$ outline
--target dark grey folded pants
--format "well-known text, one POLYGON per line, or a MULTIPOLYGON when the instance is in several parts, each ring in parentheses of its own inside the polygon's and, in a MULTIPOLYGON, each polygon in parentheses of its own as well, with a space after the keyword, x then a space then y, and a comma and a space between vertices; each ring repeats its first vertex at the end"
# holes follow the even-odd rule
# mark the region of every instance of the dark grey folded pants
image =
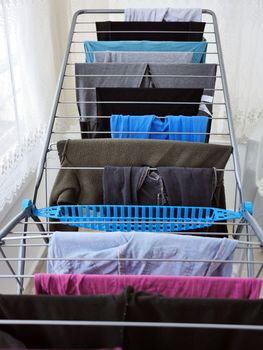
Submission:
POLYGON ((216 188, 216 173, 214 168, 197 168, 175 167, 157 167, 157 171, 151 171, 149 167, 118 167, 106 166, 103 173, 103 192, 104 204, 137 205, 160 205, 183 206, 194 206, 211 207, 212 203, 212 199, 216 188))

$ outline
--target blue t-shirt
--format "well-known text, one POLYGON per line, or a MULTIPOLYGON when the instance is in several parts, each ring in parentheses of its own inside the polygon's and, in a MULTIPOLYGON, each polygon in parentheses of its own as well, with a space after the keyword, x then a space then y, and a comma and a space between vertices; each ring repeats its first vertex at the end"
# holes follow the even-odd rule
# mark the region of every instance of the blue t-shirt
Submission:
POLYGON ((84 45, 86 57, 86 62, 90 63, 94 62, 94 58, 93 51, 139 51, 168 52, 172 51, 177 52, 193 52, 192 63, 204 63, 206 55, 205 55, 207 48, 207 41, 197 42, 187 42, 165 41, 151 41, 144 40, 140 41, 85 41, 84 45))
POLYGON ((194 142, 205 142, 208 122, 208 116, 167 116, 162 120, 155 115, 132 116, 130 115, 112 115, 110 121, 112 138, 125 138, 148 139, 155 139, 170 140, 194 142))

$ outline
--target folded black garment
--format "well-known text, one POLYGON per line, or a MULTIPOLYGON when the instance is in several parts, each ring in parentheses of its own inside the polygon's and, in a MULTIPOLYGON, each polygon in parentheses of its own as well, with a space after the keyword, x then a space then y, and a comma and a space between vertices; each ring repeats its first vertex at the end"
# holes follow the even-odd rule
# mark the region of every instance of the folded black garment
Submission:
POLYGON ((171 41, 202 41, 205 24, 205 22, 116 22, 106 21, 104 22, 96 22, 97 37, 99 42, 100 41, 134 40, 171 41), (181 33, 166 33, 164 31, 177 32, 183 32, 181 33), (134 33, 125 32, 123 31, 134 31, 134 33), (106 33, 98 33, 101 31, 106 33), (163 31, 164 33, 156 33, 163 31), (147 31, 153 33, 146 33, 147 31))
MULTIPOLYGON (((89 126, 92 125, 89 129, 100 131, 110 131, 110 119, 101 118, 98 116, 109 116, 113 114, 136 115, 145 115, 154 114, 159 116, 172 115, 179 115, 192 116, 197 115, 202 94, 203 94, 203 89, 191 89, 157 88, 153 89, 143 88, 96 88, 97 112, 98 117, 94 120, 90 119, 86 122, 89 126)), ((96 133, 92 134, 93 138, 109 138, 110 134, 96 133)))
MULTIPOLYGON (((90 320, 105 321, 120 321, 124 320, 126 297, 125 292, 117 296, 108 296, 99 295, 91 298, 79 296, 75 297, 39 296, 30 296, 0 295, 0 319, 53 320, 79 320, 86 321, 90 320)), ((90 349, 113 348, 121 345, 123 340, 121 327, 96 327, 70 326, 60 325, 56 326, 48 325, 41 326, 37 325, 24 325, 20 326, 14 325, 1 325, 1 330, 7 333, 25 345, 29 349, 90 349)), ((0 349, 2 344, 0 342, 0 349)), ((15 347, 12 348, 20 349, 15 347)))
MULTIPOLYGON (((263 300, 251 301, 223 299, 182 299, 170 298, 153 295, 147 295, 144 293, 131 293, 128 303, 126 321, 148 322, 202 323, 215 324, 258 325, 263 325, 263 300)), ((123 348, 127 350, 146 350, 144 349, 159 350, 161 349, 170 350, 178 349, 178 345, 185 350, 234 350, 232 349, 245 350, 258 349, 263 340, 263 331, 258 331, 217 329, 189 328, 151 328, 131 327, 125 328, 123 348)))
MULTIPOLYGON (((160 296, 146 293, 134 292, 131 286, 118 295, 80 296, 32 296, 0 295, 0 319, 53 320, 70 320, 158 322, 251 325, 263 325, 263 301, 220 299, 184 299, 160 296)), ((243 330, 209 329, 199 328, 135 327, 86 326, 44 325, 2 325, 1 329, 24 344, 28 349, 84 349, 107 348, 119 346, 126 350, 143 350, 147 349, 156 350, 173 350, 178 348, 178 344, 182 344, 184 350, 231 350, 235 349, 242 350, 260 349, 260 345, 263 341, 263 331, 243 330)))
POLYGON ((4 332, 0 330, 0 349, 14 349, 19 350, 26 349, 25 345, 16 339, 5 332, 4 332))

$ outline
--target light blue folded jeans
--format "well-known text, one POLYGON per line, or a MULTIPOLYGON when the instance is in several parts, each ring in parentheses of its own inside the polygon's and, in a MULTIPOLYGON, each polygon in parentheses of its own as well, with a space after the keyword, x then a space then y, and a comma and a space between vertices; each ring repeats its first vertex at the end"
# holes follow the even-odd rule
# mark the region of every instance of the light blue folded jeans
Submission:
POLYGON ((48 252, 48 258, 72 259, 73 260, 57 261, 53 260, 48 262, 48 273, 67 274, 100 274, 153 275, 192 276, 231 276, 232 270, 232 263, 227 261, 232 260, 234 251, 238 243, 236 240, 224 238, 210 238, 197 236, 159 233, 145 233, 101 232, 55 232, 50 240, 48 252), (177 261, 170 261, 174 259, 177 261))

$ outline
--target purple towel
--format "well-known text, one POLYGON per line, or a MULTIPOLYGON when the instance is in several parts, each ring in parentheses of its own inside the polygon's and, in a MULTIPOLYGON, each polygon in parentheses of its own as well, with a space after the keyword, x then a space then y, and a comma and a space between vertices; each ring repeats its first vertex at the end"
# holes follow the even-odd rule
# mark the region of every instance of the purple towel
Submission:
POLYGON ((203 298, 251 299, 258 299, 259 297, 262 283, 261 279, 253 278, 218 277, 178 276, 161 276, 139 275, 106 275, 56 274, 39 273, 35 275, 35 290, 36 294, 60 295, 86 295, 115 294, 119 293, 128 286, 133 286, 136 291, 140 291, 157 294, 168 297, 203 298))

